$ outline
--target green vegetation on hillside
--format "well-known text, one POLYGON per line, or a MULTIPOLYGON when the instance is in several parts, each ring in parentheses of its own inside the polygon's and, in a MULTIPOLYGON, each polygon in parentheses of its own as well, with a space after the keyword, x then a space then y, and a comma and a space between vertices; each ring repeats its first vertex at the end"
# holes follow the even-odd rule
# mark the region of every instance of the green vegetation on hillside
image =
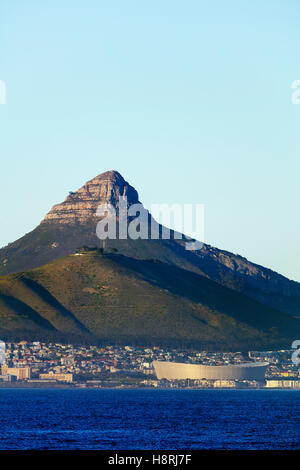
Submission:
POLYGON ((287 346, 300 334, 300 322, 235 291, 222 286, 198 274, 154 260, 139 260, 114 253, 104 253, 100 250, 83 250, 78 253, 61 258, 34 270, 0 277, 0 331, 2 338, 24 337, 73 340, 87 342, 91 341, 139 344, 151 344, 175 346, 194 346, 205 349, 218 349, 222 350, 272 348, 287 346))

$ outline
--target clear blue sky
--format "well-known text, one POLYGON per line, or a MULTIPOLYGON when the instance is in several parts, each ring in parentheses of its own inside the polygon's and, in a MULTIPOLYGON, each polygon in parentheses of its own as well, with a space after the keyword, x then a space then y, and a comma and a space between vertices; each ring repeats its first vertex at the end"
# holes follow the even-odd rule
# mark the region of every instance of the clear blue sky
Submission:
POLYGON ((139 192, 140 198, 148 208, 151 203, 205 203, 205 242, 242 255, 300 282, 299 243, 300 105, 291 105, 291 83, 300 77, 300 4, 298 0, 232 0, 204 1, 150 0, 76 1, 2 0, 0 7, 0 79, 5 80, 7 88, 7 105, 0 105, 1 205, 0 247, 34 229, 53 204, 62 201, 70 190, 75 190, 96 175, 110 169, 118 170, 139 192))

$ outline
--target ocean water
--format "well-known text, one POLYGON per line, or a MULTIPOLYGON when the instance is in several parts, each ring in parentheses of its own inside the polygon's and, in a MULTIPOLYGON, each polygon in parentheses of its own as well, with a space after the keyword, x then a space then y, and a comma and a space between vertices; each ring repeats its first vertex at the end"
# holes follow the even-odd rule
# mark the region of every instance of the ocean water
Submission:
POLYGON ((169 450, 192 449, 300 449, 300 391, 246 390, 142 390, 34 389, 0 389, 0 449, 104 449, 113 450, 134 449, 169 450))

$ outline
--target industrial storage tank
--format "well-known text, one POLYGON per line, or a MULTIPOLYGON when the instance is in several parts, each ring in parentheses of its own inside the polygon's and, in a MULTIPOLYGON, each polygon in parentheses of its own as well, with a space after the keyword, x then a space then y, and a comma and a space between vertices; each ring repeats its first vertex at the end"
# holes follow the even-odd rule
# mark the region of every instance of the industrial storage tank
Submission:
POLYGON ((192 364, 161 361, 154 361, 153 365, 158 379, 177 380, 193 379, 198 380, 204 379, 211 380, 245 380, 263 382, 268 364, 264 362, 255 362, 215 366, 214 365, 210 366, 199 364, 192 364))

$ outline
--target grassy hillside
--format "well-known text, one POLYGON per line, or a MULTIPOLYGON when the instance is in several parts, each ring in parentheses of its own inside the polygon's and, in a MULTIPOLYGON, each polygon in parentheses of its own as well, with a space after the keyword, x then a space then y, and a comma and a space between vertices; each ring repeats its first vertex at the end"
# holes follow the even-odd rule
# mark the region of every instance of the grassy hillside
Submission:
POLYGON ((300 322, 235 291, 222 286, 198 274, 157 261, 128 258, 120 254, 102 254, 96 250, 79 255, 70 255, 30 271, 0 277, 0 332, 3 339, 19 337, 74 340, 79 341, 104 341, 137 344, 159 344, 179 346, 196 346, 200 348, 224 350, 287 347, 300 333, 300 322))
MULTIPOLYGON (((293 315, 300 315, 300 284, 289 280, 265 268, 255 265, 240 257, 214 248, 206 246, 198 252, 186 251, 182 240, 130 240, 118 240, 109 240, 108 245, 124 255, 132 258, 143 259, 155 259, 202 275, 218 283, 243 294, 280 311, 293 315)), ((60 224, 54 221, 45 221, 31 232, 4 248, 0 249, 0 276, 15 272, 31 270, 61 257, 74 253, 81 245, 96 246, 102 247, 102 242, 96 237, 96 220, 90 220, 82 224, 60 224)))

